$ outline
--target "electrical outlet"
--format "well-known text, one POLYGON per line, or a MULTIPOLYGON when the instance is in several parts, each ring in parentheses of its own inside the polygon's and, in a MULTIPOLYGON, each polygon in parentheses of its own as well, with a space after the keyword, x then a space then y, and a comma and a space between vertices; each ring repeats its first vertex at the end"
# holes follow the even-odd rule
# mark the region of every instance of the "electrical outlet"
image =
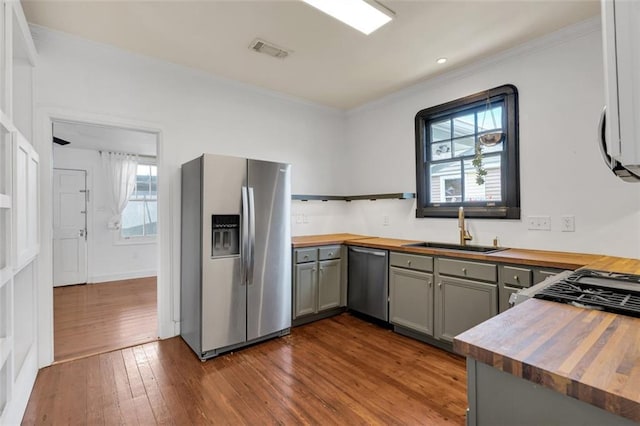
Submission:
POLYGON ((389 226, 389 217, 388 215, 384 215, 383 218, 383 226, 389 226))
POLYGON ((527 218, 528 230, 542 230, 551 231, 551 220, 550 216, 528 216, 527 218))
POLYGON ((562 216, 561 219, 561 231, 564 232, 575 232, 575 218, 576 217, 567 215, 568 216, 562 216))

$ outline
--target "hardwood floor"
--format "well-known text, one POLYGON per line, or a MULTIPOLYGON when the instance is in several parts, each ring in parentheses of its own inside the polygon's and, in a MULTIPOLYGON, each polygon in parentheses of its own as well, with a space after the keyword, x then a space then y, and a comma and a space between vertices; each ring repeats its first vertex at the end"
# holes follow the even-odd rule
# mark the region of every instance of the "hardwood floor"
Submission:
POLYGON ((179 424, 418 424, 427 425, 464 424, 466 406, 466 377, 464 359, 365 322, 347 314, 292 329, 292 334, 201 363, 183 341, 177 337, 51 366, 40 370, 22 424, 179 424))
POLYGON ((54 288, 54 361, 59 362, 122 348, 148 342, 157 339, 157 304, 156 277, 151 277, 96 284, 59 287, 54 288))

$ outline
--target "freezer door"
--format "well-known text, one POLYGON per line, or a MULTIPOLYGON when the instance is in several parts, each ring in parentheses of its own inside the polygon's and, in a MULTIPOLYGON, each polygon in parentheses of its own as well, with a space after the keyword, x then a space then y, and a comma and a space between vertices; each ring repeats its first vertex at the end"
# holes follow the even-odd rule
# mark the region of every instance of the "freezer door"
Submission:
MULTIPOLYGON (((211 155, 203 155, 203 175, 202 198, 203 217, 202 258, 202 353, 240 343, 246 342, 246 285, 242 278, 243 259, 244 253, 224 257, 214 256, 215 234, 213 230, 213 215, 239 215, 243 219, 242 212, 249 207, 242 203, 242 187, 246 186, 247 166, 246 159, 211 155)), ((241 236, 248 231, 241 220, 241 236)))
POLYGON ((290 219, 291 192, 290 185, 290 165, 287 164, 248 160, 248 178, 250 213, 250 230, 254 231, 250 238, 250 253, 247 277, 247 340, 253 340, 289 328, 291 324, 291 242, 290 219))

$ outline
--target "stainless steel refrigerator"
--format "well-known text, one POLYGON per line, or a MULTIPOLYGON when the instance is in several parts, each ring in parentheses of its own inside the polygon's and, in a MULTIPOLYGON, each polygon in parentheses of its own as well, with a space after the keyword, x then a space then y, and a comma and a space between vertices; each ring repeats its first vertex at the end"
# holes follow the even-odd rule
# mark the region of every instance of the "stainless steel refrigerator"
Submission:
POLYGON ((291 326, 291 297, 290 164, 205 154, 181 166, 181 336, 201 359, 211 358, 228 351, 269 338, 288 334, 291 326))

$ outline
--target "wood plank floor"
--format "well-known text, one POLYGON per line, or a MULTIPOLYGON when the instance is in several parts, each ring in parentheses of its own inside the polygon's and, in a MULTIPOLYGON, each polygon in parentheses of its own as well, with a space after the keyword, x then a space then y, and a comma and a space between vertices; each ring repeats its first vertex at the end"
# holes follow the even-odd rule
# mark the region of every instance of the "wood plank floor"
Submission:
POLYGON ((463 425, 467 405, 465 364, 462 358, 365 322, 348 314, 338 316, 293 329, 291 335, 276 339, 201 363, 183 341, 177 337, 51 366, 40 371, 23 420, 24 425, 77 424, 176 424, 180 425, 203 424, 382 424, 463 425))
POLYGON ((105 283, 59 287, 54 288, 54 361, 59 362, 157 340, 157 294, 155 277, 144 278, 109 282, 105 283))

